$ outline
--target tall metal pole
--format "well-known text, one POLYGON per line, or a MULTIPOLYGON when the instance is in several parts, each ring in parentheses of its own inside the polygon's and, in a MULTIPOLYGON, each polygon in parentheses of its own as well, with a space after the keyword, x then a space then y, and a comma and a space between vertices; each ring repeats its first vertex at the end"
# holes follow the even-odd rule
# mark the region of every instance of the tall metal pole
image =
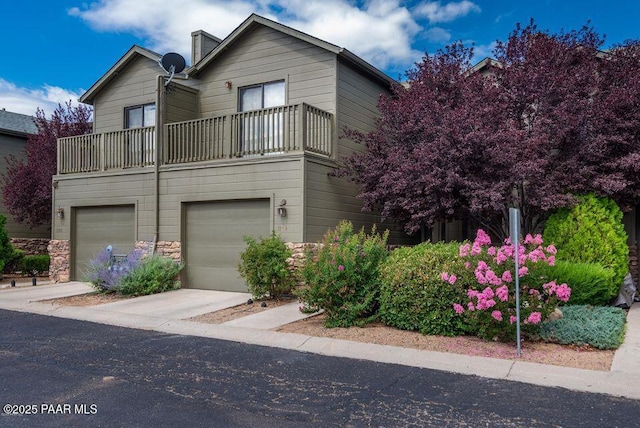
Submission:
POLYGON ((520 213, 518 208, 509 208, 509 214, 511 242, 514 246, 515 256, 515 298, 516 308, 517 348, 517 356, 521 357, 521 330, 520 321, 519 274, 519 239, 520 213))

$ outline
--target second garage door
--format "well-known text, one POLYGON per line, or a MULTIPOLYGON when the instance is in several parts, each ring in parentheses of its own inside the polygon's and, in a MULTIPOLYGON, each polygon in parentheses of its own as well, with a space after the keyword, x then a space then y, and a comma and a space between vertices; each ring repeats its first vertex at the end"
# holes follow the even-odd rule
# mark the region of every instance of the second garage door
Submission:
POLYGON ((185 204, 185 232, 184 236, 185 246, 185 286, 192 288, 247 292, 246 282, 238 276, 237 266, 240 254, 246 247, 242 236, 249 235, 256 238, 269 236, 271 227, 270 202, 266 199, 223 201, 185 204))
POLYGON ((127 253, 133 250, 136 238, 135 231, 135 210, 133 205, 118 206, 83 207, 74 209, 72 232, 72 279, 79 280, 84 280, 86 268, 91 259, 108 245, 112 245, 116 251, 127 253))

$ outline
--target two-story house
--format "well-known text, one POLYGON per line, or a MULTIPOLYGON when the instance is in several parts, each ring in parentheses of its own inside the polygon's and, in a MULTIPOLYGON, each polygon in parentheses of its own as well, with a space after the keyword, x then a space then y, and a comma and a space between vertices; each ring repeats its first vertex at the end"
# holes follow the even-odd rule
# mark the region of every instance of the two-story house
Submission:
MULTIPOLYGON (((94 107, 94 133, 58 140, 58 174, 54 177, 53 204, 52 276, 58 280, 82 280, 85 264, 108 243, 125 252, 149 242, 160 252, 184 260, 183 286, 224 290, 247 290, 236 269, 239 254, 245 247, 243 235, 266 236, 275 230, 285 241, 299 243, 319 241, 325 232, 343 219, 350 219, 356 227, 378 223, 379 215, 362 212, 355 185, 330 175, 342 157, 361 147, 347 139, 339 138, 344 127, 367 132, 375 127, 378 97, 389 90, 394 80, 349 51, 263 17, 252 15, 223 40, 202 31, 192 33, 192 65, 172 78, 158 66, 161 55, 135 45, 79 99, 94 107)), ((391 243, 412 242, 397 228, 391 228, 391 243)))

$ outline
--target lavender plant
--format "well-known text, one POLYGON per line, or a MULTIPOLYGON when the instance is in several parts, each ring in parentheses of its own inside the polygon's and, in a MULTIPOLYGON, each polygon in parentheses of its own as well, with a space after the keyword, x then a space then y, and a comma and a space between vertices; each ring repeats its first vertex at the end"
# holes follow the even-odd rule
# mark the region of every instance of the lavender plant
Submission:
POLYGON ((140 264, 142 257, 142 252, 138 250, 134 250, 127 255, 125 259, 114 262, 111 257, 112 253, 105 248, 94 257, 89 263, 85 276, 85 280, 90 283, 99 292, 107 293, 116 291, 121 287, 123 279, 140 264))

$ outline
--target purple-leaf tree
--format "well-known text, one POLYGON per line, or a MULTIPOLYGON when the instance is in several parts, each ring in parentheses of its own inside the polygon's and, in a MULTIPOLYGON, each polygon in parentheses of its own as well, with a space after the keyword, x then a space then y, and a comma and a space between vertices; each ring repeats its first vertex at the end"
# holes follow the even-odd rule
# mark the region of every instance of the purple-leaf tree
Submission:
POLYGON ((32 227, 48 223, 51 218, 52 188, 52 176, 56 174, 57 168, 57 139, 65 137, 90 133, 93 129, 90 121, 91 109, 85 105, 72 106, 69 101, 64 107, 60 103, 49 119, 45 118, 45 113, 41 109, 37 109, 35 121, 38 132, 28 138, 25 148, 26 161, 12 156, 7 157, 8 166, 6 173, 2 176, 3 194, 3 201, 9 213, 14 216, 16 221, 32 227))
POLYGON ((604 40, 589 27, 561 34, 542 33, 532 22, 525 27, 517 26, 506 42, 498 42, 494 53, 497 63, 483 70, 471 69, 472 49, 456 43, 433 55, 428 55, 408 73, 408 87, 396 86, 390 96, 383 96, 379 102, 380 117, 376 129, 367 134, 346 130, 345 135, 366 146, 366 150, 352 154, 336 174, 349 177, 360 185, 365 210, 381 209, 382 217, 397 220, 410 234, 442 220, 471 218, 500 238, 508 236, 508 208, 520 208, 524 234, 538 231, 550 210, 575 203, 574 194, 591 191, 614 198, 628 206, 640 198, 640 147, 638 140, 640 125, 640 83, 634 80, 640 70, 639 45, 629 42, 610 53, 599 52, 604 40))

